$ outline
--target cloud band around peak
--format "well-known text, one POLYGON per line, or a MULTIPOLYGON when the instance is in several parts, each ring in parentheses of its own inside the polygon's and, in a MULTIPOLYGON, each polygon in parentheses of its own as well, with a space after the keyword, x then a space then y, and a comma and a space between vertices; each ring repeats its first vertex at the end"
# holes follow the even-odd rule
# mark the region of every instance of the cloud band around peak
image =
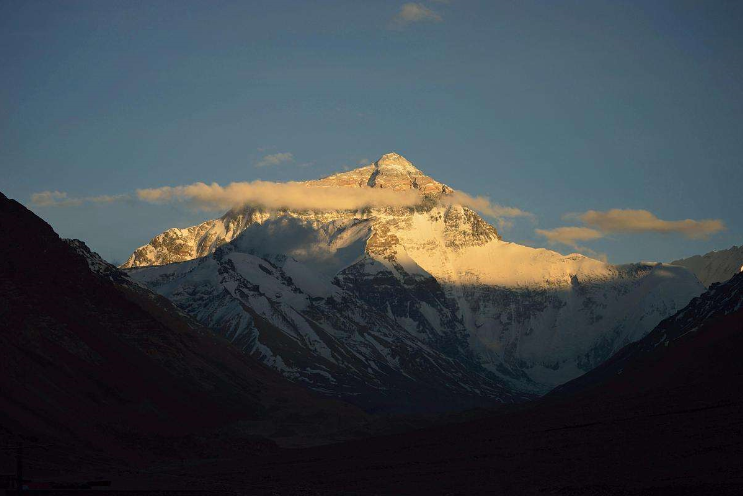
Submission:
POLYGON ((310 187, 298 182, 278 183, 257 180, 252 182, 234 182, 227 185, 196 183, 190 185, 136 190, 137 196, 140 200, 151 203, 163 203, 175 201, 186 202, 199 209, 206 210, 224 210, 250 204, 271 209, 310 210, 324 211, 333 210, 351 210, 369 207, 402 207, 415 205, 421 199, 413 192, 397 192, 389 190, 368 188, 310 187))
MULTIPOLYGON (((325 187, 311 186, 297 182, 279 183, 256 180, 251 182, 234 182, 227 185, 197 183, 181 186, 140 189, 135 192, 140 200, 151 203, 185 202, 196 208, 204 210, 224 210, 250 204, 270 209, 309 210, 321 211, 340 210, 355 210, 370 207, 411 207, 421 203, 422 197, 414 190, 397 191, 393 190, 367 187, 354 188, 329 186, 325 187)), ((479 196, 475 197, 456 191, 451 194, 442 196, 439 200, 444 205, 459 204, 480 212, 488 217, 501 218, 527 217, 532 215, 515 207, 507 207, 492 203, 488 198, 479 196)))
MULTIPOLYGON (((86 203, 105 204, 123 200, 130 201, 134 199, 153 204, 182 203, 198 210, 211 211, 223 211, 248 205, 265 208, 269 210, 320 211, 356 210, 365 208, 412 207, 421 204, 423 198, 417 190, 397 190, 367 187, 325 186, 314 186, 298 182, 282 183, 257 180, 250 182, 234 182, 224 186, 214 183, 208 184, 199 182, 188 185, 138 189, 134 194, 106 195, 91 197, 69 197, 66 192, 54 191, 37 192, 31 195, 31 204, 38 207, 76 207, 86 203)), ((510 225, 509 218, 530 217, 534 215, 517 208, 499 205, 482 196, 472 196, 459 190, 442 195, 437 199, 440 205, 462 205, 497 220, 501 227, 510 225)))

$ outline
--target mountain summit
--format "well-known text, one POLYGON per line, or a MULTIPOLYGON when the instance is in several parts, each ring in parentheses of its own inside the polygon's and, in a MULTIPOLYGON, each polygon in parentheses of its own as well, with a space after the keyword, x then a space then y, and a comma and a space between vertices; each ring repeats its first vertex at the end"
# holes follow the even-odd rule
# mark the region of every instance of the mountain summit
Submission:
POLYGON ((387 153, 371 164, 347 172, 339 173, 317 180, 305 182, 310 186, 366 187, 385 188, 400 191, 415 189, 422 194, 436 195, 453 193, 453 189, 441 183, 426 175, 404 157, 396 153, 387 153))
MULTIPOLYGON (((186 228, 172 228, 153 238, 148 244, 138 248, 121 267, 126 268, 166 264, 186 261, 210 254, 220 246, 234 239, 248 227, 255 223, 261 223, 272 217, 272 213, 262 209, 249 206, 231 210, 218 219, 206 221, 198 225, 186 228)), ((436 199, 443 195, 453 194, 454 190, 426 175, 404 157, 396 153, 388 153, 369 165, 302 183, 310 187, 370 188, 383 188, 399 191, 415 190, 424 197, 436 199)))
POLYGON ((394 152, 386 153, 373 164, 379 168, 392 168, 420 172, 413 164, 404 157, 394 152))

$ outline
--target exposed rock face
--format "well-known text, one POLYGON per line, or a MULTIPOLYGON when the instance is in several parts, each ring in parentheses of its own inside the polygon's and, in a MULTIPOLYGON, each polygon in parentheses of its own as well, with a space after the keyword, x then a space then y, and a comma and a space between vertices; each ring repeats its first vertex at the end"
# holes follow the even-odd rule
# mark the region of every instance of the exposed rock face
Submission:
POLYGON ((319 390, 379 404, 386 397, 391 404, 417 390, 409 381, 449 399, 476 396, 505 402, 544 392, 593 368, 625 345, 640 338, 703 291, 702 285, 684 268, 658 264, 614 266, 576 254, 567 256, 502 241, 494 228, 468 207, 441 201, 454 190, 428 177, 398 154, 387 154, 372 165, 307 183, 316 186, 374 187, 419 191, 422 203, 414 207, 325 212, 274 212, 246 227, 242 234, 207 258, 169 266, 133 269, 130 276, 166 296, 205 324, 217 329, 251 353, 294 380, 307 382, 319 390))
POLYGON ((246 227, 257 222, 261 222, 267 218, 267 214, 252 208, 245 208, 238 210, 231 210, 220 218, 207 221, 198 225, 183 229, 175 228, 170 229, 152 239, 148 244, 137 249, 121 267, 126 268, 154 265, 160 265, 185 261, 204 256, 211 253, 218 247, 230 241, 240 234, 246 227))
POLYGON ((385 188, 399 191, 415 189, 422 194, 440 195, 454 192, 451 188, 427 176, 419 170, 405 158, 395 153, 388 153, 372 164, 351 171, 335 174, 322 179, 306 182, 312 186, 332 186, 367 187, 385 188))
POLYGON ((715 283, 721 283, 726 281, 743 270, 743 245, 741 246, 734 246, 725 250, 713 251, 706 254, 693 256, 689 258, 673 261, 671 264, 685 267, 695 274, 700 281, 708 288, 715 283))

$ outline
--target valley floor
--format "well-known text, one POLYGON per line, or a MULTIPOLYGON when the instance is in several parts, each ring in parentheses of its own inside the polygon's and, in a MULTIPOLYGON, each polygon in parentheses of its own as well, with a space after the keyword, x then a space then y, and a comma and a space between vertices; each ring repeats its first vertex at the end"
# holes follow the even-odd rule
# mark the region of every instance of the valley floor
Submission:
POLYGON ((531 404, 516 412, 503 413, 472 421, 396 435, 303 449, 256 447, 201 459, 192 458, 128 468, 100 465, 85 472, 85 479, 111 479, 110 491, 147 492, 266 494, 622 494, 716 494, 739 493, 743 486, 743 405, 738 397, 709 392, 688 403, 689 391, 682 389, 647 396, 602 398, 588 395, 578 401, 553 399, 531 404))

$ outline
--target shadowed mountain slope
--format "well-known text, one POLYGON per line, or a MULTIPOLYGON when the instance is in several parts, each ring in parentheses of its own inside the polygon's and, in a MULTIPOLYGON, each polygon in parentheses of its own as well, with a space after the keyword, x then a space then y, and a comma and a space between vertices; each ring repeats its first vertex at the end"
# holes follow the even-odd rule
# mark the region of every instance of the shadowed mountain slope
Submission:
POLYGON ((664 320, 649 334, 641 340, 627 346, 594 370, 554 390, 550 395, 621 395, 655 390, 664 391, 667 396, 674 389, 688 390, 690 397, 702 398, 711 395, 738 397, 743 391, 741 373, 743 369, 738 358, 743 350, 743 273, 739 273, 724 283, 712 285, 710 289, 675 315, 664 320))

